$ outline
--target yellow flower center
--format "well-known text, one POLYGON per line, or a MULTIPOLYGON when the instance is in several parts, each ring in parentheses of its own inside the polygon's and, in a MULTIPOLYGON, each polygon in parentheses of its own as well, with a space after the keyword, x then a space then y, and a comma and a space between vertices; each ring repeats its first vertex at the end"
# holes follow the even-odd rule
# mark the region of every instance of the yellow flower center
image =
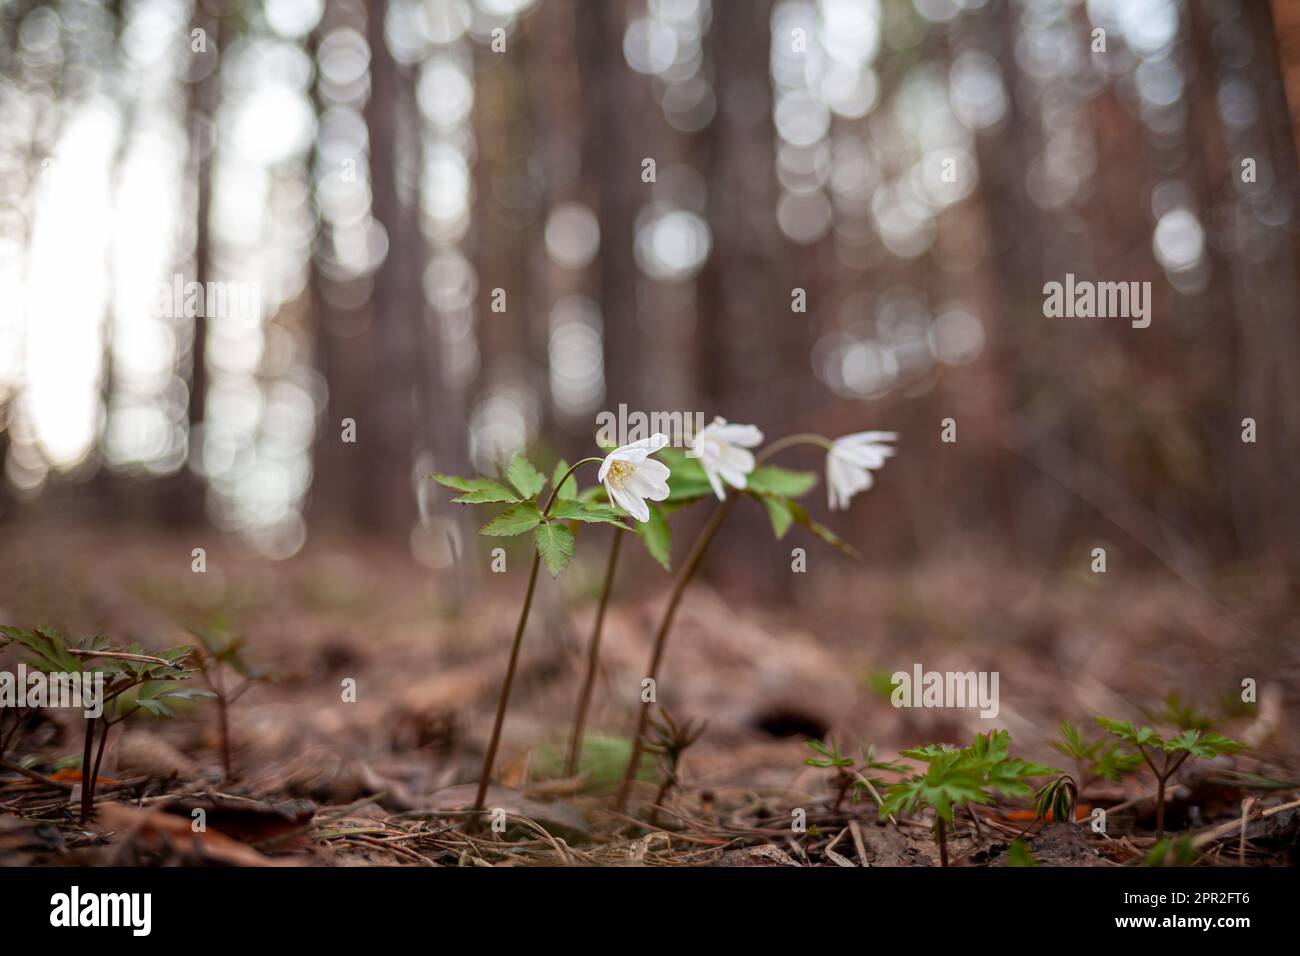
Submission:
POLYGON ((620 460, 613 460, 611 464, 606 476, 609 483, 615 487, 621 488, 626 480, 636 471, 635 466, 630 463, 620 460))

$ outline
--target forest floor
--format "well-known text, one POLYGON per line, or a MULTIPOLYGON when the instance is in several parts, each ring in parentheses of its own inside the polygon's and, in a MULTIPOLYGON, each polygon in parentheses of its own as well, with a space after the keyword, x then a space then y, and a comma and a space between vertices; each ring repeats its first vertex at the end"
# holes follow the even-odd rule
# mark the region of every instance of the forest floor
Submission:
MULTIPOLYGON (((17 526, 0 543, 0 624, 57 626, 78 637, 101 633, 156 649, 190 641, 184 626, 225 614, 247 641, 247 655, 274 678, 253 687, 229 709, 234 775, 223 780, 218 727, 210 701, 197 701, 173 720, 136 715, 112 732, 101 771, 96 818, 83 827, 77 816, 82 721, 77 711, 41 711, 29 718, 7 756, 33 773, 0 772, 0 865, 219 863, 238 865, 937 865, 929 813, 882 823, 871 800, 836 804, 832 772, 805 764, 807 739, 832 736, 851 757, 869 742, 882 760, 925 742, 964 744, 993 726, 1011 731, 1013 754, 1075 771, 1049 744, 1063 718, 1098 736, 1093 717, 1137 718, 1172 694, 1222 716, 1215 729, 1250 745, 1243 754, 1188 765, 1171 791, 1167 824, 1173 834, 1191 833, 1190 858, 1204 865, 1296 865, 1300 813, 1293 807, 1300 784, 1296 712, 1300 675, 1300 595, 1284 577, 1255 568, 1215 581, 1213 599, 1161 568, 1103 576, 1022 569, 971 546, 901 570, 827 562, 782 603, 746 604, 699 580, 686 594, 658 683, 659 697, 678 719, 708 720, 707 731, 682 759, 679 782, 648 827, 659 771, 649 759, 626 814, 612 810, 654 627, 667 591, 630 567, 609 609, 582 773, 566 779, 562 759, 602 568, 579 565, 556 582, 544 575, 524 647, 488 805, 508 811, 504 834, 466 823, 500 685, 525 573, 487 574, 473 583, 418 567, 408 556, 349 539, 316 540, 289 562, 260 561, 233 545, 208 547, 206 573, 194 574, 188 536, 17 526), (931 671, 998 671, 1001 708, 993 721, 972 710, 893 708, 888 675, 918 664, 931 671), (1258 682, 1258 704, 1239 704, 1243 678, 1258 682), (1248 798, 1255 798, 1243 841, 1239 821, 1248 798), (206 813, 206 831, 190 826, 198 808, 206 813), (807 832, 791 830, 802 809, 807 832)), ((1110 808, 1105 835, 1084 823, 1036 823, 1026 800, 977 807, 978 821, 959 813, 949 845, 954 864, 1004 866, 1018 836, 1042 865, 1141 864, 1153 844, 1154 783, 1139 773, 1084 789, 1081 806, 1110 808)), ((19 660, 6 651, 0 671, 19 660)))

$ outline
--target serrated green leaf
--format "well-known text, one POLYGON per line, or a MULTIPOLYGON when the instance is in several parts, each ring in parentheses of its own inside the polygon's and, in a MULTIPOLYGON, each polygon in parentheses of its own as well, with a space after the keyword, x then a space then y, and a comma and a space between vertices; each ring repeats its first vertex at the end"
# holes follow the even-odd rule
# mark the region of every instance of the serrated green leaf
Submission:
POLYGON ((453 499, 453 503, 464 504, 503 503, 515 503, 521 499, 503 485, 491 479, 479 478, 468 483, 472 486, 468 492, 453 499))
POLYGON ((535 502, 530 500, 518 503, 495 517, 481 528, 479 533, 488 536, 512 536, 524 533, 536 527, 541 521, 541 514, 535 502))
POLYGON ((664 512, 658 504, 648 501, 649 517, 648 522, 636 522, 635 529, 649 553, 666 570, 671 570, 671 532, 664 512))
POLYGON ((579 498, 578 484, 575 475, 570 475, 564 482, 563 487, 558 484, 569 469, 569 464, 562 458, 557 464, 553 473, 552 485, 558 500, 571 500, 579 498))
POLYGON ((628 528, 619 512, 607 505, 599 504, 591 504, 572 499, 570 500, 558 500, 552 505, 549 517, 561 520, 573 520, 591 523, 603 523, 612 524, 624 529, 628 528))
POLYGON ((1170 753, 1185 752, 1200 759, 1211 759, 1222 754, 1235 752, 1246 749, 1245 745, 1215 733, 1204 732, 1197 730, 1186 730, 1181 734, 1164 742, 1163 749, 1170 753))
POLYGON ((812 472, 795 471, 765 464, 757 468, 747 476, 747 490, 757 493, 777 495, 784 498, 798 498, 805 494, 817 484, 817 477, 812 472))
POLYGON ((558 522, 548 522, 537 527, 535 534, 535 541, 537 549, 552 576, 557 576, 565 569, 575 553, 575 542, 573 534, 569 528, 558 522))
POLYGON ((528 460, 521 455, 515 455, 507 468, 507 477, 511 485, 518 490, 521 496, 526 499, 535 496, 546 484, 546 477, 534 467, 528 460))

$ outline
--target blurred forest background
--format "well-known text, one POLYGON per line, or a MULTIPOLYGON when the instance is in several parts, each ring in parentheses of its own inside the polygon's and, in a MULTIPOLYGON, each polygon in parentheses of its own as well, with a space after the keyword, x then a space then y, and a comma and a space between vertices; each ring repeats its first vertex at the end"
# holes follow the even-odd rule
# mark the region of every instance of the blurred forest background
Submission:
MULTIPOLYGON (((422 474, 487 469, 516 449, 541 446, 541 458, 589 455, 599 410, 696 411, 760 425, 768 434, 896 429, 900 448, 871 494, 835 524, 874 561, 910 562, 962 540, 988 541, 1025 564, 1085 563, 1098 542, 1194 583, 1227 569, 1300 566, 1300 368, 1297 123, 1300 100, 1300 5, 1280 0, 510 0, 0 0, 0 532, 49 520, 135 529, 217 527, 269 558, 293 557, 317 534, 367 536, 438 572, 473 538, 474 526, 422 474), (1042 285, 1070 272, 1082 279, 1152 282, 1153 322, 1044 318, 1042 285), (158 299, 175 279, 257 289, 254 314, 187 316, 158 299), (957 443, 941 443, 941 420, 957 420, 957 443), (1256 420, 1258 441, 1242 442, 1243 418, 1256 420), (356 443, 341 441, 344 418, 356 422, 356 443), (793 289, 806 290, 807 312, 792 310, 793 289)), ((791 586, 785 562, 714 562, 713 569, 774 595, 791 586)), ((718 544, 734 557, 768 534, 758 513, 718 544)))

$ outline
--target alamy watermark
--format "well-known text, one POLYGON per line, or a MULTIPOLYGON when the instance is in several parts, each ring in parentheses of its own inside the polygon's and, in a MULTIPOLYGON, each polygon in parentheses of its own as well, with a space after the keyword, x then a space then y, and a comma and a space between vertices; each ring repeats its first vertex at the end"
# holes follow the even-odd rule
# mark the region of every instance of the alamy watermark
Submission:
POLYGON ((1073 273, 1066 273, 1065 283, 1050 281, 1043 286, 1044 303, 1043 314, 1049 318, 1129 318, 1133 328, 1147 328, 1151 322, 1152 294, 1150 281, 1095 282, 1088 280, 1076 280, 1073 273))
POLYGON ((182 274, 176 273, 170 281, 161 282, 157 288, 154 304, 155 314, 159 317, 182 318, 223 318, 255 323, 260 322, 262 305, 261 284, 257 282, 225 281, 186 281, 182 274))
POLYGON ((894 688, 891 694, 891 704, 897 708, 980 708, 979 716, 988 719, 996 718, 1000 710, 999 695, 999 672, 950 672, 924 671, 921 663, 914 663, 912 672, 899 671, 892 674, 890 680, 894 688))
POLYGON ((20 662, 16 672, 0 671, 0 708, 82 708, 85 719, 96 719, 102 715, 104 707, 104 675, 103 671, 69 672, 30 670, 20 662))
POLYGON ((689 449, 695 436, 707 426, 704 412, 655 412, 629 411, 626 404, 620 403, 617 411, 601 411, 596 416, 597 432, 595 441, 604 446, 621 446, 646 439, 656 434, 668 435, 670 447, 689 449))
POLYGON ((134 937, 150 936, 152 897, 150 892, 115 893, 103 892, 83 892, 74 884, 67 893, 55 893, 50 899, 51 911, 49 919, 50 925, 57 928, 96 927, 119 927, 130 928, 134 937))

